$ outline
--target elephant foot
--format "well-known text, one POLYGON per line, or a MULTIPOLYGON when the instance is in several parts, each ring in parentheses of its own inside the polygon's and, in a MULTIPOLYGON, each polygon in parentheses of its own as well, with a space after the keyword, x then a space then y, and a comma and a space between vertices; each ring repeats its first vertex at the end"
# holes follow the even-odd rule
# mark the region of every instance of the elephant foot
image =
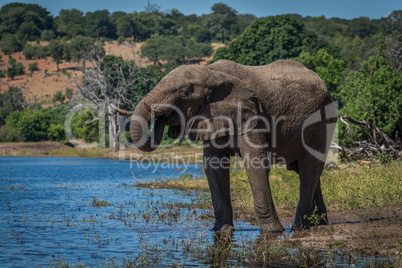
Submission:
POLYGON ((215 225, 212 229, 215 233, 229 233, 234 231, 234 229, 233 225, 227 224, 222 224, 224 225, 220 226, 215 225))
POLYGON ((315 220, 317 221, 305 219, 297 220, 295 220, 292 226, 291 231, 303 230, 320 225, 327 225, 328 223, 328 218, 325 216, 320 219, 315 220))
POLYGON ((281 223, 276 221, 275 222, 269 223, 263 223, 261 224, 261 228, 260 232, 263 233, 272 233, 283 232, 284 230, 284 229, 281 223))

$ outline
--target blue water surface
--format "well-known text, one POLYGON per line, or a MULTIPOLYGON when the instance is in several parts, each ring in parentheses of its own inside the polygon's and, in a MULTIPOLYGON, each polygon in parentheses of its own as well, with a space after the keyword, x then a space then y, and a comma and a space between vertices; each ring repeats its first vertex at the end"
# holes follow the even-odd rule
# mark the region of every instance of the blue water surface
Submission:
MULTIPOLYGON (((75 265, 80 264, 100 266, 112 263, 123 264, 127 262, 146 263, 149 252, 155 249, 153 260, 165 265, 180 263, 196 265, 201 261, 185 254, 182 249, 175 245, 179 243, 187 243, 198 236, 213 237, 210 229, 213 225, 213 219, 201 219, 200 215, 211 212, 192 208, 192 204, 199 193, 195 192, 185 193, 176 190, 136 188, 136 183, 176 178, 185 174, 190 174, 195 177, 200 177, 202 173, 200 165, 164 165, 131 163, 127 161, 99 159, 67 158, 0 157, 0 266, 17 267, 48 266, 57 262, 61 262, 75 265), (94 200, 103 200, 110 205, 97 207, 92 204, 94 200), (181 206, 172 206, 178 202, 181 206)), ((247 225, 245 230, 258 233, 258 227, 247 225)))
MULTIPOLYGON (((208 194, 195 191, 188 192, 166 189, 152 189, 135 187, 139 183, 176 179, 182 176, 192 176, 196 178, 204 176, 200 165, 144 163, 116 160, 71 158, 0 157, 0 267, 61 267, 81 265, 98 267, 167 266, 210 266, 211 256, 206 257, 205 248, 212 248, 212 260, 214 246, 216 241, 213 233, 210 229, 214 223, 211 211, 194 206, 196 200, 203 200, 207 203, 211 201, 208 194), (102 206, 96 206, 100 201, 104 201, 102 206)), ((259 236, 259 227, 243 222, 235 221, 236 230, 229 244, 232 250, 249 251, 259 236)), ((338 257, 336 261, 325 264, 334 267, 351 265, 348 261, 338 257)), ((228 265, 239 265, 238 260, 231 260, 229 255, 224 261, 228 265)), ((363 266, 367 263, 373 264, 373 258, 363 259, 359 261, 363 266)))

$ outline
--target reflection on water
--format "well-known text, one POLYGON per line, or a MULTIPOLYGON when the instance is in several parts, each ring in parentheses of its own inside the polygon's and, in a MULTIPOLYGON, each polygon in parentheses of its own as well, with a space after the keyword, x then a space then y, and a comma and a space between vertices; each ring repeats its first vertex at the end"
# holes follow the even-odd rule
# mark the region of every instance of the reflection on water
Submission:
MULTIPOLYGON (((197 192, 184 193, 176 190, 158 189, 141 189, 134 186, 138 180, 145 181, 152 181, 156 178, 176 178, 189 173, 196 177, 201 176, 201 166, 192 165, 157 168, 151 165, 146 168, 141 168, 126 161, 95 159, 8 157, 0 157, 0 266, 16 266, 20 267, 43 266, 62 261, 69 264, 104 265, 117 264, 122 265, 132 262, 137 264, 190 265, 203 265, 216 262, 216 252, 220 250, 226 258, 221 260, 229 264, 236 264, 245 252, 250 250, 259 236, 259 227, 242 222, 235 222, 236 230, 223 247, 216 241, 210 229, 213 225, 213 219, 201 216, 211 212, 195 208, 194 203, 198 195, 197 192)), ((288 230, 283 236, 289 236, 288 230)))

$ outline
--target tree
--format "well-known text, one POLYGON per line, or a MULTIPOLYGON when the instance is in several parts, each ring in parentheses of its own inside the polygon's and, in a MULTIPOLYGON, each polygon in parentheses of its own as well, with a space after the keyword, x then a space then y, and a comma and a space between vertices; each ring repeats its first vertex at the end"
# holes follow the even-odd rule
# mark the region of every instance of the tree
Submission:
POLYGON ((105 37, 115 37, 116 31, 115 25, 112 22, 110 18, 110 13, 106 10, 98 10, 94 12, 87 12, 84 17, 85 21, 84 27, 84 31, 87 36, 94 37, 98 38, 102 36, 105 37))
POLYGON ((263 19, 256 20, 245 32, 234 41, 230 43, 228 47, 221 48, 217 50, 214 56, 214 61, 221 59, 225 59, 235 61, 242 64, 249 65, 262 65, 271 63, 276 60, 281 59, 287 59, 298 56, 302 52, 314 52, 329 45, 325 41, 320 41, 316 35, 311 33, 307 32, 303 23, 290 16, 283 15, 283 16, 268 17, 263 19))
POLYGON ((59 66, 62 60, 65 56, 66 51, 66 47, 64 43, 59 40, 53 40, 49 43, 48 48, 48 50, 50 55, 56 63, 57 65, 57 71, 60 71, 59 66))
MULTIPOLYGON (((349 115, 358 120, 366 120, 371 123, 373 123, 389 136, 393 136, 397 130, 401 133, 402 127, 402 73, 391 66, 386 58, 380 54, 372 57, 367 61, 363 62, 361 71, 357 72, 352 71, 348 73, 341 91, 341 100, 343 107, 340 111, 340 115, 349 115)), ((359 140, 363 138, 368 139, 365 130, 360 127, 356 127, 352 126, 359 140)), ((348 143, 346 130, 343 127, 340 131, 340 136, 344 139, 343 144, 348 143)))
POLYGON ((23 112, 19 112, 15 111, 11 113, 8 118, 8 122, 11 128, 21 133, 27 141, 39 141, 48 139, 48 129, 50 125, 51 119, 51 115, 48 113, 41 110, 33 111, 30 109, 28 109, 23 112))
POLYGON ((210 42, 211 40, 211 32, 207 29, 201 26, 201 25, 190 24, 187 28, 188 33, 192 36, 195 42, 210 42))
POLYGON ((78 36, 71 39, 67 46, 68 46, 69 53, 68 53, 70 57, 73 61, 77 62, 81 60, 85 60, 90 54, 90 53, 94 46, 94 40, 91 38, 83 36, 78 36))
POLYGON ((225 4, 221 2, 214 4, 211 8, 211 9, 213 13, 209 15, 208 16, 206 20, 206 24, 210 31, 214 33, 220 33, 221 35, 221 40, 223 44, 225 41, 225 32, 227 32, 231 29, 231 25, 235 23, 236 21, 236 15, 237 11, 231 8, 225 4))
POLYGON ((7 33, 3 35, 3 37, 0 42, 0 46, 3 53, 7 55, 13 52, 22 50, 23 47, 19 40, 15 37, 17 36, 7 33))
POLYGON ((385 51, 386 55, 392 66, 396 68, 397 70, 401 71, 402 67, 402 10, 396 10, 389 15, 386 20, 386 24, 387 30, 391 33, 386 39, 387 46, 385 51))
POLYGON ((25 67, 19 62, 17 63, 15 59, 10 56, 8 62, 10 66, 10 67, 7 68, 7 76, 11 78, 12 80, 16 76, 24 74, 24 69, 25 67))
POLYGON ((57 31, 62 34, 71 37, 78 35, 83 33, 83 25, 84 21, 83 12, 79 10, 75 9, 68 10, 64 9, 63 9, 59 12, 59 16, 55 18, 55 23, 57 27, 57 31))
POLYGON ((30 72, 30 75, 31 77, 34 71, 38 70, 38 62, 32 62, 34 63, 30 63, 28 68, 30 72))
POLYGON ((52 102, 55 104, 56 102, 60 102, 61 105, 63 103, 65 99, 65 95, 60 91, 57 91, 53 96, 52 102))
MULTIPOLYGON (((80 67, 83 72, 82 83, 76 83, 78 89, 84 98, 96 105, 100 109, 103 107, 108 118, 109 146, 114 148, 114 150, 118 150, 119 146, 118 136, 120 131, 115 110, 109 106, 111 104, 128 109, 133 109, 133 105, 141 99, 143 93, 138 86, 139 83, 143 83, 148 84, 151 78, 149 73, 142 71, 142 69, 135 65, 134 61, 125 62, 122 57, 107 55, 102 58, 98 57, 93 57, 89 59, 90 63, 90 67, 86 67, 80 64, 80 67)), ((92 122, 98 119, 93 118, 92 122)))
POLYGON ((40 31, 36 25, 32 22, 25 22, 21 24, 17 33, 16 36, 21 43, 26 43, 26 41, 33 41, 40 37, 40 31))
POLYGON ((6 124, 5 123, 5 121, 7 117, 11 112, 16 111, 20 111, 24 110, 27 106, 27 103, 24 96, 23 95, 21 89, 17 87, 9 87, 8 90, 3 93, 0 93, 0 125, 6 124))
MULTIPOLYGON (((52 29, 53 25, 53 19, 49 11, 42 7, 36 4, 11 3, 1 7, 0 12, 0 34, 4 31, 12 34, 16 34, 20 30, 22 25, 31 24, 29 27, 31 29, 37 29, 40 31, 48 29, 52 29)), ((29 34, 26 28, 23 32, 29 34)))
POLYGON ((345 35, 354 38, 352 37, 358 36, 362 38, 372 35, 376 33, 377 29, 376 25, 367 17, 362 17, 358 18, 355 18, 350 21, 349 20, 347 31, 346 29, 345 35))
POLYGON ((65 88, 65 96, 66 98, 71 99, 73 96, 73 89, 71 88, 65 88))
POLYGON ((159 60, 163 58, 164 58, 165 51, 165 47, 172 42, 171 41, 170 39, 163 36, 156 36, 158 37, 151 38, 146 41, 145 44, 142 45, 141 50, 141 56, 144 57, 148 57, 150 61, 152 61, 154 65, 155 64, 159 64, 159 60))

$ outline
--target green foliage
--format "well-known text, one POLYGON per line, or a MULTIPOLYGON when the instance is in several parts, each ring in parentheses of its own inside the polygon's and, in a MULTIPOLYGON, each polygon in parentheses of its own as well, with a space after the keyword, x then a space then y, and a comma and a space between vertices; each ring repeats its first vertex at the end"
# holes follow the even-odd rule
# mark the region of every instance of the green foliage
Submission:
POLYGON ((84 23, 83 12, 76 9, 66 10, 67 9, 63 9, 59 12, 59 16, 55 18, 55 23, 57 28, 57 32, 58 32, 63 35, 65 35, 71 37, 76 36, 83 33, 83 25, 84 23))
POLYGON ((7 125, 4 125, 0 127, 0 142, 22 142, 24 141, 24 137, 22 136, 20 132, 14 130, 9 128, 7 125))
POLYGON ((0 46, 3 53, 7 55, 13 52, 22 50, 23 45, 21 43, 17 38, 16 36, 8 33, 7 33, 5 34, 4 34, 0 42, 0 46))
POLYGON ((60 124, 50 124, 49 128, 48 129, 48 138, 53 141, 64 141, 66 138, 65 133, 64 126, 60 124))
MULTIPOLYGON (((349 72, 346 77, 345 82, 340 93, 340 96, 343 107, 340 111, 340 115, 349 115, 358 120, 365 120, 374 124, 391 137, 398 129, 400 133, 402 129, 402 73, 390 66, 386 58, 378 54, 362 64, 362 69, 358 72, 349 72)), ((369 139, 364 128, 357 126, 351 126, 356 133, 358 137, 352 137, 348 136, 342 123, 339 133, 345 144, 352 139, 369 139)))
POLYGON ((17 33, 16 34, 17 39, 21 41, 20 42, 24 43, 27 41, 34 41, 38 38, 40 37, 40 31, 35 24, 36 23, 30 22, 25 22, 21 24, 17 33))
POLYGON ((38 70, 38 62, 32 62, 34 63, 30 63, 28 68, 30 72, 31 77, 34 71, 38 70))
POLYGON ((187 30, 189 34, 195 42, 209 42, 211 41, 212 33, 206 28, 196 24, 190 24, 187 28, 187 30))
POLYGON ((73 136, 77 139, 82 139, 86 142, 89 142, 98 141, 99 137, 99 122, 100 121, 96 120, 93 122, 91 122, 93 120, 93 115, 90 111, 86 110, 83 110, 78 113, 74 114, 72 118, 72 131, 73 136), (88 124, 89 121, 90 123, 88 124))
POLYGON ((0 78, 4 78, 6 75, 6 71, 0 69, 0 78))
POLYGON ((123 36, 119 36, 117 40, 117 41, 119 45, 124 43, 124 37, 123 36))
POLYGON ((10 67, 7 68, 7 76, 12 79, 16 76, 24 74, 24 71, 25 67, 19 62, 17 63, 15 59, 10 56, 8 62, 10 66, 10 67))
POLYGON ((21 111, 23 110, 25 105, 26 105, 26 101, 21 91, 18 87, 9 87, 9 89, 3 93, 0 93, 0 125, 4 125, 6 121, 7 116, 12 112, 15 111, 21 111))
POLYGON ((50 125, 51 118, 50 114, 39 110, 37 111, 32 111, 31 109, 27 109, 22 112, 15 111, 10 114, 8 118, 8 122, 10 126, 13 130, 20 132, 26 141, 40 141, 48 139, 48 134, 47 132, 50 125))
POLYGON ((269 17, 255 21, 245 32, 234 41, 230 43, 228 47, 221 48, 217 50, 214 56, 214 61, 221 59, 225 59, 235 61, 242 64, 249 65, 261 65, 268 64, 279 59, 287 59, 298 56, 303 52, 314 52, 328 45, 324 42, 319 40, 316 35, 307 31, 303 23, 290 16, 281 16, 269 17))
POLYGON ((225 4, 221 2, 215 4, 211 7, 212 13, 207 16, 205 23, 211 32, 215 34, 219 34, 221 38, 222 43, 224 43, 226 39, 225 37, 227 32, 231 29, 231 27, 236 21, 236 15, 237 11, 236 11, 225 4))
POLYGON ((40 39, 43 41, 50 41, 54 39, 55 38, 55 34, 53 30, 45 30, 43 31, 42 31, 40 39))
POLYGON ((318 209, 316 205, 311 215, 304 215, 304 219, 308 219, 310 223, 312 229, 313 227, 315 230, 320 223, 321 221, 326 219, 326 214, 324 213, 320 214, 322 215, 316 214, 316 213, 318 209))
POLYGON ((87 12, 85 15, 84 20, 85 18, 84 31, 85 35, 91 37, 115 37, 116 30, 116 26, 112 22, 110 17, 110 13, 106 10, 98 10, 94 12, 87 12))
POLYGON ((303 64, 308 68, 312 70, 318 74, 323 80, 326 84, 329 91, 333 97, 337 98, 338 94, 338 89, 342 83, 346 67, 343 61, 335 58, 331 55, 326 51, 326 50, 322 49, 317 52, 313 53, 303 52, 296 58, 293 59, 303 64))
POLYGON ((177 63, 184 61, 185 59, 194 58, 200 58, 204 56, 212 55, 213 50, 210 44, 202 43, 198 43, 190 41, 185 41, 180 36, 176 37, 158 36, 148 39, 146 42, 141 48, 141 54, 143 57, 147 57, 156 64, 161 60, 171 61, 177 63))
POLYGON ((56 102, 60 102, 62 104, 65 99, 65 97, 63 93, 61 92, 63 91, 57 91, 53 96, 52 102, 55 104, 56 102))
POLYGON ((83 36, 78 36, 73 38, 72 38, 68 44, 65 44, 63 57, 68 60, 71 59, 77 62, 86 58, 89 56, 91 51, 94 46, 94 40, 91 38, 83 36))
POLYGON ((49 43, 48 48, 49 54, 57 64, 57 71, 59 71, 59 65, 67 53, 68 55, 68 48, 65 43, 61 42, 63 41, 58 40, 54 39, 56 40, 53 40, 49 43))
POLYGON ((73 96, 73 89, 71 88, 65 88, 65 96, 66 98, 71 99, 73 96))
POLYGON ((44 58, 46 56, 45 52, 46 53, 41 46, 33 46, 29 44, 25 45, 23 52, 24 55, 27 60, 44 58))

